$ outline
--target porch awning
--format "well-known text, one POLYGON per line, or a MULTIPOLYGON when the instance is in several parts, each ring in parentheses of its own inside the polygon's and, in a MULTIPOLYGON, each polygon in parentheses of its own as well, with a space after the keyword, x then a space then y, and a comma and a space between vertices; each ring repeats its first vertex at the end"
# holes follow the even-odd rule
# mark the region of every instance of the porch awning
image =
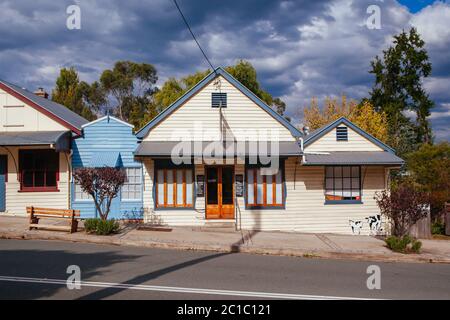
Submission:
POLYGON ((118 152, 109 152, 104 151, 100 152, 96 152, 92 157, 90 161, 88 166, 93 168, 108 167, 119 167, 120 165, 120 153, 118 152))
POLYGON ((305 154, 306 160, 302 165, 384 165, 401 166, 404 162, 403 160, 392 153, 384 151, 372 151, 368 152, 362 151, 349 151, 347 152, 339 152, 307 153, 305 154))
POLYGON ((53 145, 56 151, 65 151, 70 150, 71 131, 25 131, 21 132, 15 131, 17 132, 0 132, 0 146, 38 146, 53 145))
POLYGON ((197 157, 201 156, 206 157, 210 156, 217 157, 221 154, 224 156, 256 156, 263 155, 272 156, 272 154, 282 156, 299 156, 302 154, 299 144, 295 141, 269 142, 251 142, 253 141, 237 142, 229 141, 224 143, 220 141, 186 141, 182 142, 178 141, 142 141, 135 151, 135 156, 162 157, 170 157, 173 151, 178 155, 197 157))

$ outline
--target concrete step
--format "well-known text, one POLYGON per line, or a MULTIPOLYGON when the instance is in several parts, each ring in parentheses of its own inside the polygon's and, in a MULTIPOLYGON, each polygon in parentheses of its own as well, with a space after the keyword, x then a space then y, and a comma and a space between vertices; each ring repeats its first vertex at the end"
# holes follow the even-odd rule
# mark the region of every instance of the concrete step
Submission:
POLYGON ((234 220, 232 221, 209 221, 205 222, 205 225, 196 228, 196 230, 204 231, 221 232, 235 232, 235 224, 234 220))

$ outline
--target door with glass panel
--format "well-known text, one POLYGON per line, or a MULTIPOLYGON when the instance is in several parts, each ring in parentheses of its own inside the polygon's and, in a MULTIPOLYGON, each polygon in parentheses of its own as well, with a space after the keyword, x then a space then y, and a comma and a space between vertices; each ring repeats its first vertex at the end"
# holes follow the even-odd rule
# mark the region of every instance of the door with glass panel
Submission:
POLYGON ((206 219, 234 219, 234 168, 231 166, 210 166, 205 168, 206 174, 206 219))

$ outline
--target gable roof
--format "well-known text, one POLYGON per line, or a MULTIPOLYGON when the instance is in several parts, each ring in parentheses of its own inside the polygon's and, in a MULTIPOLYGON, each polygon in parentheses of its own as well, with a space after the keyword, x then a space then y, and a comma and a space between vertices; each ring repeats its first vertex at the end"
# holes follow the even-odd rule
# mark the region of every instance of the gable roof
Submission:
POLYGON ((42 113, 71 130, 77 134, 81 134, 81 126, 85 124, 89 121, 62 105, 45 98, 38 96, 31 92, 18 86, 0 79, 0 88, 42 113))
POLYGON ((286 119, 280 115, 264 102, 251 91, 243 85, 221 67, 218 67, 189 90, 168 107, 165 109, 136 133, 136 136, 141 139, 147 135, 149 131, 161 122, 179 107, 202 89, 213 80, 220 75, 233 85, 252 101, 259 106, 289 130, 294 137, 298 137, 302 136, 302 133, 286 119))
POLYGON ((346 118, 345 117, 341 117, 336 120, 318 129, 311 134, 307 136, 304 141, 304 145, 305 149, 308 145, 311 145, 315 141, 326 134, 339 125, 343 124, 350 128, 364 137, 385 151, 395 153, 395 150, 387 145, 357 126, 346 118))
POLYGON ((100 122, 106 119, 110 120, 114 120, 114 121, 122 124, 129 127, 134 128, 134 126, 122 120, 112 116, 108 115, 104 116, 95 120, 82 125, 82 128, 84 128, 100 122))

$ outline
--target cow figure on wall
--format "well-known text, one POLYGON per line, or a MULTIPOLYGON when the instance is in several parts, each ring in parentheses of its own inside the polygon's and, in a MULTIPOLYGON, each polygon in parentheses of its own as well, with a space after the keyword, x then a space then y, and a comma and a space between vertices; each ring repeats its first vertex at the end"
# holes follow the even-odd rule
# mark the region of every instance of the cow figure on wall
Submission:
POLYGON ((354 234, 358 234, 359 236, 363 225, 363 222, 359 220, 349 220, 349 224, 351 227, 353 235, 354 234))
POLYGON ((377 214, 379 215, 377 215, 366 217, 366 221, 368 222, 370 231, 371 234, 375 234, 375 235, 382 231, 381 224, 381 215, 377 214))

